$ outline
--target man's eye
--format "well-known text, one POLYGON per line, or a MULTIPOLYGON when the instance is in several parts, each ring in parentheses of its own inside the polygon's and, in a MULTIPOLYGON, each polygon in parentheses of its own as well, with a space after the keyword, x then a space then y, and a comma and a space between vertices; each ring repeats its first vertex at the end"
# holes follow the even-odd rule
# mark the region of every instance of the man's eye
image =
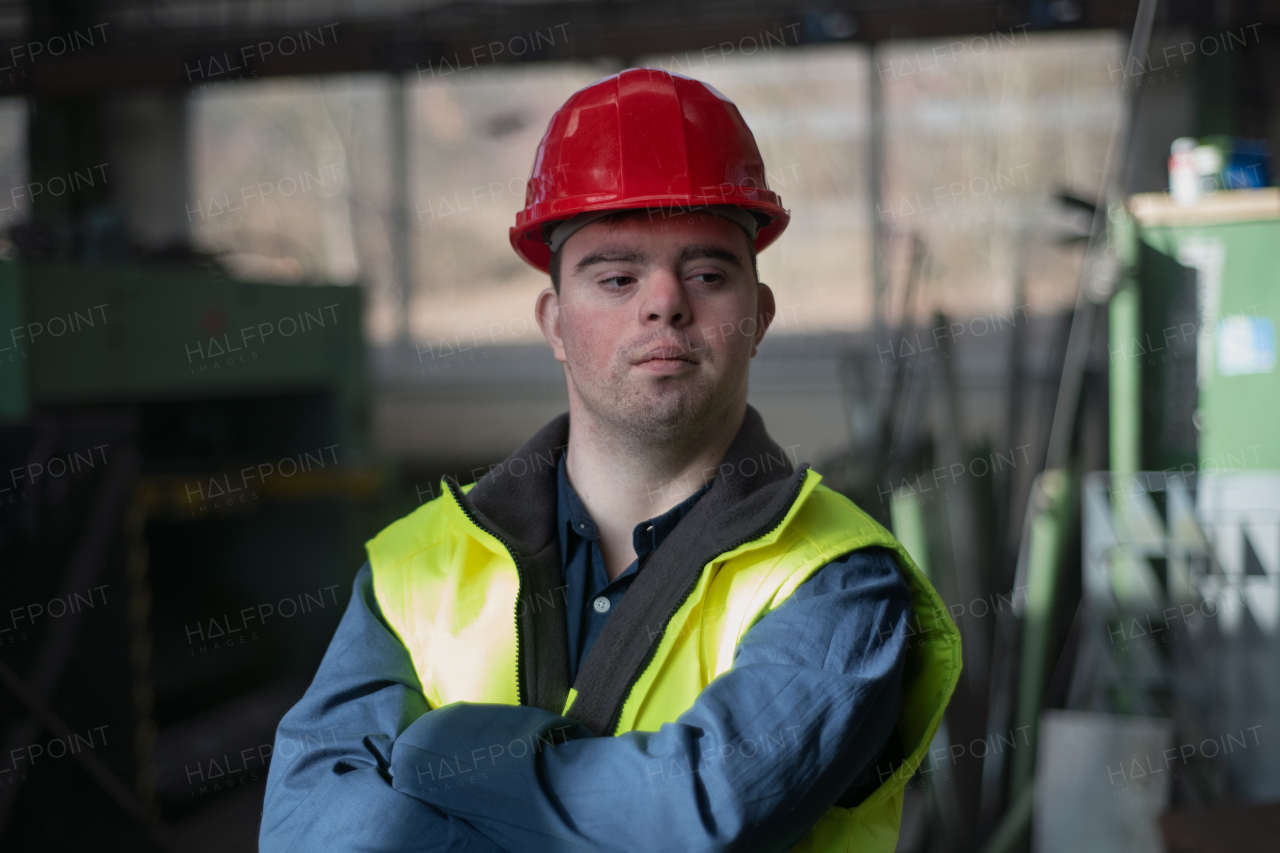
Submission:
POLYGON ((716 284, 725 280, 725 276, 721 273, 710 272, 706 273, 696 274, 692 277, 695 279, 700 279, 702 284, 716 284))
POLYGON ((601 284, 609 286, 612 288, 625 286, 634 280, 631 276, 620 275, 600 280, 601 284), (616 285, 610 284, 616 282, 616 285))

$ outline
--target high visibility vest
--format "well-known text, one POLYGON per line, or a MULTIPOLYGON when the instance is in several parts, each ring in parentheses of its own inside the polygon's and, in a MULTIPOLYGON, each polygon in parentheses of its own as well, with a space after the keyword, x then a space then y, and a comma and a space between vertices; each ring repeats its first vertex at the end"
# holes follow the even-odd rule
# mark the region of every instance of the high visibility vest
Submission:
MULTIPOLYGON (((810 468, 783 523, 768 533, 720 555, 704 566, 694 589, 669 622, 653 656, 626 699, 615 734, 634 730, 655 731, 687 710, 710 681, 731 667, 737 642, 756 621, 781 604, 803 582, 831 560, 858 549, 878 545, 892 550, 909 587, 913 608, 903 676, 902 703, 896 725, 906 758, 864 801, 852 808, 834 807, 825 812, 793 851, 893 851, 898 837, 905 786, 925 756, 962 669, 959 633, 936 592, 895 537, 843 496, 820 484, 821 476, 810 468)), ((432 708, 455 702, 520 704, 516 613, 520 582, 516 562, 505 544, 473 522, 448 487, 441 495, 387 528, 367 544, 375 591, 384 617, 408 649, 427 700, 432 708)), ((567 714, 577 693, 571 689, 563 713, 567 714)))

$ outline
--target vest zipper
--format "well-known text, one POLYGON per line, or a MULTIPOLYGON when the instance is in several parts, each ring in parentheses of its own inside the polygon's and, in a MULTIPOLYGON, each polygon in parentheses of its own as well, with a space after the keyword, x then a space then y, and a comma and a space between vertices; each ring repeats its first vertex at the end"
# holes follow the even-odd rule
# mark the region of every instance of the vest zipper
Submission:
POLYGON ((446 475, 443 479, 459 508, 473 525, 497 539, 508 551, 516 568, 518 583, 514 616, 516 652, 515 657, 517 692, 519 704, 524 706, 528 704, 522 669, 521 635, 519 617, 520 603, 523 591, 523 574, 520 561, 514 548, 499 534, 481 524, 467 507, 460 489, 450 476, 446 475))
MULTIPOLYGON (((707 565, 723 554, 728 553, 749 542, 767 535, 780 527, 798 498, 808 478, 807 468, 801 478, 798 485, 795 489, 785 511, 777 521, 767 528, 759 530, 716 554, 703 563, 675 605, 666 615, 663 621, 663 636, 664 638, 670 621, 683 605, 698 583, 707 565)), ((608 731, 609 736, 616 735, 623 711, 637 683, 652 661, 662 641, 661 636, 656 643, 652 644, 643 661, 630 680, 624 693, 622 702, 618 705, 608 731)))

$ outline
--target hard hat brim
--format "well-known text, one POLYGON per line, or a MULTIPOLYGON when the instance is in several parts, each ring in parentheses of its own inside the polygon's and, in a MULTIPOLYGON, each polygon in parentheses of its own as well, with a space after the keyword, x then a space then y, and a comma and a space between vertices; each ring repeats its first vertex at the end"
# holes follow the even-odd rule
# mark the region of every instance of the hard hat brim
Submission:
POLYGON ((549 272, 551 251, 544 239, 544 226, 569 219, 583 212, 641 209, 691 210, 708 206, 728 204, 764 214, 770 221, 761 226, 753 244, 757 253, 768 247, 782 234, 790 220, 789 212, 780 205, 781 199, 770 191, 755 190, 756 194, 772 196, 772 199, 727 199, 722 195, 701 197, 677 196, 617 199, 590 204, 574 203, 564 204, 565 210, 537 212, 522 223, 524 212, 517 216, 518 224, 510 228, 509 236, 512 247, 523 260, 543 272, 549 272))

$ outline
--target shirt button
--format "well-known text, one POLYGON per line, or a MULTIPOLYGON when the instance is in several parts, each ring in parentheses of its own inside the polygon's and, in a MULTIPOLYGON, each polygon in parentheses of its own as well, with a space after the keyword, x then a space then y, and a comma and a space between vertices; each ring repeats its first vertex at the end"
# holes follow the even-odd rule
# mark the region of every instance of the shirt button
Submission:
POLYGON ((611 606, 611 602, 606 596, 600 596, 595 599, 593 603, 594 610, 599 613, 607 613, 611 606))
POLYGON ((648 527, 647 525, 646 531, 653 531, 654 528, 653 525, 649 525, 648 527))

